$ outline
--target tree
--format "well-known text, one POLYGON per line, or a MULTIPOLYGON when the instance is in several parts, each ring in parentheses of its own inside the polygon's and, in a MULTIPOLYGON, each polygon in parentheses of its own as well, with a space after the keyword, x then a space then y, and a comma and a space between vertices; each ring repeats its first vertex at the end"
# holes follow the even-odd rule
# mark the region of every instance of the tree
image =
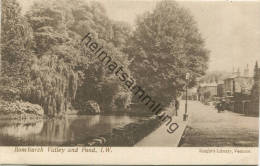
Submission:
POLYGON ((67 0, 62 0, 54 1, 50 0, 35 3, 31 9, 26 13, 26 17, 32 28, 36 43, 34 49, 38 58, 32 69, 32 78, 33 82, 30 90, 27 89, 24 96, 28 100, 41 104, 45 109, 47 114, 53 115, 62 113, 71 103, 76 109, 82 109, 88 100, 95 100, 100 106, 101 110, 111 110, 116 107, 123 107, 117 101, 120 99, 127 101, 123 105, 124 109, 129 103, 129 99, 131 96, 131 92, 121 93, 121 86, 118 80, 111 78, 111 74, 107 73, 103 65, 92 60, 88 52, 83 52, 80 40, 88 33, 92 33, 96 41, 104 47, 114 58, 122 63, 126 69, 129 64, 127 55, 121 52, 122 47, 130 33, 128 33, 130 28, 125 24, 116 22, 109 20, 103 7, 99 3, 95 2, 86 3, 80 0, 71 1, 67 0))
POLYGON ((254 82, 251 93, 252 101, 253 101, 258 104, 259 107, 260 88, 260 68, 258 66, 258 62, 256 62, 254 69, 254 82))
POLYGON ((46 115, 53 116, 62 116, 69 108, 75 98, 78 85, 78 72, 77 68, 81 62, 80 51, 77 47, 78 44, 75 39, 70 37, 67 30, 67 26, 69 25, 70 14, 65 12, 66 10, 62 8, 56 3, 44 1, 44 2, 35 3, 32 7, 32 9, 26 13, 26 17, 32 28, 36 44, 33 48, 37 56, 37 57, 32 66, 30 76, 31 81, 29 86, 23 90, 22 95, 23 99, 35 103, 40 104, 44 109, 46 115))
POLYGON ((189 86, 194 86, 196 78, 204 74, 207 68, 208 56, 209 52, 204 47, 204 42, 197 28, 196 23, 191 15, 187 10, 180 7, 176 2, 170 1, 162 1, 157 4, 153 12, 148 12, 138 18, 137 25, 132 37, 129 42, 129 46, 125 50, 125 51, 133 61, 130 68, 134 73, 138 84, 145 88, 151 95, 158 99, 168 103, 182 91, 185 84, 185 75, 188 71, 192 76, 189 86))
POLYGON ((258 63, 257 60, 254 68, 254 81, 257 82, 258 82, 259 78, 260 80, 259 76, 259 72, 258 63))
POLYGON ((30 71, 30 67, 32 63, 33 57, 34 56, 31 49, 34 44, 33 36, 31 27, 27 22, 21 15, 21 9, 18 3, 14 0, 3 0, 2 3, 1 28, 1 58, 2 62, 1 67, 1 78, 0 83, 1 81, 2 86, 6 86, 9 88, 16 88, 19 94, 22 88, 27 85, 30 71))
MULTIPOLYGON (((88 4, 82 1, 76 1, 71 7, 74 22, 68 28, 72 33, 80 39, 90 32, 93 35, 96 42, 103 46, 110 56, 114 59, 122 64, 127 72, 131 73, 128 67, 130 63, 127 54, 122 52, 123 47, 130 35, 131 29, 126 23, 112 21, 107 17, 105 9, 102 6, 102 5, 96 2, 92 2, 88 4)), ((119 81, 110 74, 104 66, 97 61, 92 61, 94 60, 90 58, 86 60, 89 62, 89 66, 86 68, 82 67, 81 71, 83 74, 81 80, 82 84, 78 87, 78 91, 76 95, 76 101, 74 105, 77 109, 82 109, 87 101, 90 100, 94 100, 100 105, 101 111, 118 110, 124 109, 130 104, 131 100, 131 92, 123 90, 121 86, 119 81), (121 103, 117 102, 121 100, 121 103)), ((91 52, 85 52, 84 56, 88 57, 92 57, 91 52)))

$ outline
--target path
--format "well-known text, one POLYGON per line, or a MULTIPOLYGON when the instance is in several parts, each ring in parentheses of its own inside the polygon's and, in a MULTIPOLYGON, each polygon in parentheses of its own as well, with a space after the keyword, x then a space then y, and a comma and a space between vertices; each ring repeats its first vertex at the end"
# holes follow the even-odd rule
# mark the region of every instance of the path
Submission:
POLYGON ((203 105, 203 104, 197 101, 189 101, 189 107, 193 109, 189 109, 190 120, 186 129, 184 137, 181 142, 181 146, 189 147, 208 146, 247 146, 258 146, 258 117, 250 117, 228 111, 221 113, 217 113, 217 110, 212 106, 203 105))
POLYGON ((160 127, 150 134, 137 143, 135 146, 150 146, 148 147, 154 146, 158 146, 177 147, 178 145, 180 140, 185 128, 186 128, 187 122, 186 120, 184 123, 183 119, 184 107, 184 101, 181 101, 180 104, 180 109, 178 113, 178 117, 174 116, 173 115, 172 122, 179 124, 179 128, 173 133, 168 133, 167 130, 168 130, 170 125, 166 126, 166 124, 162 124, 160 127))

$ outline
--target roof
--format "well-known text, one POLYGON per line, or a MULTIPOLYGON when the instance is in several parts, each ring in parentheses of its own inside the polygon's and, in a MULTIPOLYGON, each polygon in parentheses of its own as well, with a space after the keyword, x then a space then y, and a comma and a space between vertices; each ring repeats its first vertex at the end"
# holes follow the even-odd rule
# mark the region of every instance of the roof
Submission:
POLYGON ((238 78, 248 78, 249 79, 254 77, 246 76, 232 76, 230 77, 229 77, 225 79, 224 80, 224 81, 227 80, 238 78))
POLYGON ((224 84, 224 81, 220 81, 219 80, 218 85, 224 84))
POLYGON ((199 85, 201 86, 199 87, 216 87, 218 85, 215 83, 204 83, 199 85))

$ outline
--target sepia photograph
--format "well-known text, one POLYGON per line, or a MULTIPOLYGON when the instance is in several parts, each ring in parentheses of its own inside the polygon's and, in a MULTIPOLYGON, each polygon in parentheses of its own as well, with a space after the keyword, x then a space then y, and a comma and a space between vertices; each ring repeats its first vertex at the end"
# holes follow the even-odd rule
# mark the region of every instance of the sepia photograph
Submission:
MULTIPOLYGON (((119 156, 123 153, 135 154, 131 163, 147 164, 146 160, 138 159, 152 151, 165 157, 172 156, 165 151, 179 152, 180 157, 170 159, 158 164, 173 163, 192 164, 218 162, 242 164, 253 163, 257 164, 258 159, 259 131, 260 71, 260 1, 242 1, 220 0, 216 1, 198 0, 189 1, 183 0, 1 0, 1 28, 0 95, 0 164, 19 163, 19 157, 12 158, 11 155, 25 154, 29 157, 31 153, 44 154, 48 159, 48 153, 63 154, 64 164, 67 156, 85 153, 93 155, 97 152, 119 156), (210 154, 224 156, 211 161, 205 161, 201 159, 210 154), (197 160, 188 159, 182 155, 189 156, 198 155, 203 157, 197 160)), ((127 164, 106 155, 111 161, 104 159, 100 164, 127 164)), ((154 159, 148 160, 153 164, 157 164, 155 155, 154 159)), ((23 162, 37 161, 31 158, 23 162)), ((86 160, 76 161, 84 165, 86 160)))

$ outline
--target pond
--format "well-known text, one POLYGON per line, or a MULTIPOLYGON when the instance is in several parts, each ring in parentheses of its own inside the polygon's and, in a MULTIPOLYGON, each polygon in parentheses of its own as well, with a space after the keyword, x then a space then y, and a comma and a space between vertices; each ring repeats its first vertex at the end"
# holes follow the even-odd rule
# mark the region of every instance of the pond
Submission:
POLYGON ((113 128, 121 127, 129 123, 138 121, 140 119, 144 119, 144 117, 136 117, 124 115, 125 116, 112 115, 114 116, 94 115, 85 115, 81 116, 70 116, 64 119, 50 119, 34 121, 34 122, 18 120, 0 120, 0 146, 28 146, 26 145, 35 146, 67 146, 84 145, 89 137, 102 135, 111 132, 113 128))

